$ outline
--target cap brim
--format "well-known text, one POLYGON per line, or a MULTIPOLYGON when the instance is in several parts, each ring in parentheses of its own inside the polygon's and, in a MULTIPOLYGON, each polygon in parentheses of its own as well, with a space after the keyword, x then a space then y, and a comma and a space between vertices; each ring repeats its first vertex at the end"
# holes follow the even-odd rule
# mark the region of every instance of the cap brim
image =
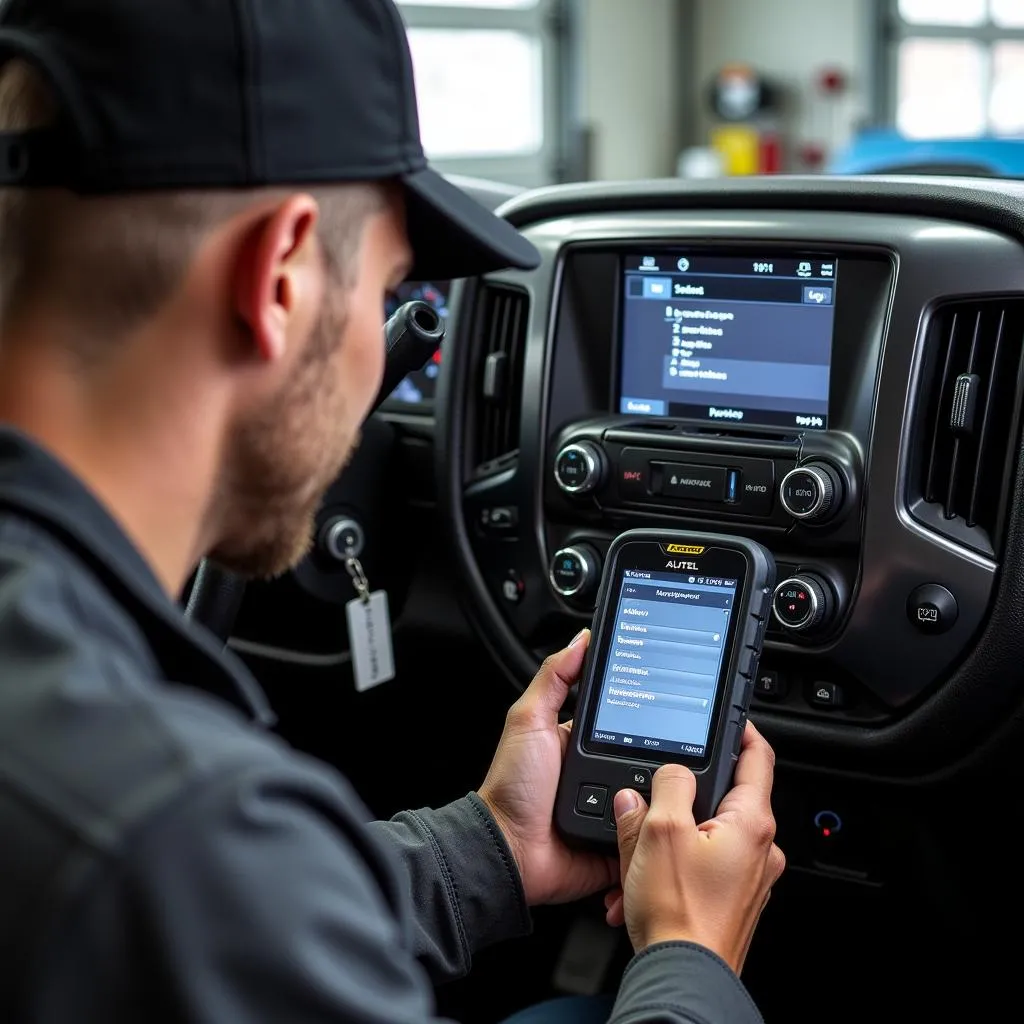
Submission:
POLYGON ((424 168, 401 178, 406 188, 408 232, 414 255, 414 265, 409 277, 416 280, 445 280, 474 276, 496 270, 511 268, 530 270, 540 265, 540 255, 534 246, 507 221, 497 216, 431 168, 424 168))

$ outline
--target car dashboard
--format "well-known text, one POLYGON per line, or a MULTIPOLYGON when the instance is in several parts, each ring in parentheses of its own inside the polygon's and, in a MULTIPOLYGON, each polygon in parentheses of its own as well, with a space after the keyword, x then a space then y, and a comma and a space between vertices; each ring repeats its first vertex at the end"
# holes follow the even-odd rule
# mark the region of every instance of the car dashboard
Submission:
POLYGON ((956 771, 1004 733, 1022 697, 1018 619, 1022 586, 1019 480, 1024 278, 1024 194, 1005 183, 900 179, 763 179, 709 184, 586 185, 523 196, 505 209, 543 255, 537 271, 497 273, 465 285, 439 395, 435 435, 440 507, 467 592, 466 610, 500 665, 522 686, 543 656, 590 620, 604 553, 615 534, 640 525, 738 533, 761 541, 776 557, 779 581, 754 686, 752 718, 770 736, 783 763, 812 769, 811 780, 778 799, 780 817, 791 821, 793 861, 816 871, 825 863, 866 881, 885 871, 875 853, 853 842, 819 850, 823 810, 899 836, 901 827, 864 788, 847 789, 838 775, 906 783, 956 771))
MULTIPOLYGON (((915 960, 923 972, 960 971, 964 952, 937 941, 1015 902, 999 881, 1016 863, 1012 850, 965 843, 949 835, 950 819, 997 820, 1017 797, 1024 683, 1021 401, 1024 390, 1024 185, 987 179, 813 178, 571 185, 501 197, 501 210, 539 249, 540 266, 455 283, 411 283, 400 298, 423 296, 448 311, 449 327, 440 361, 404 385, 364 433, 363 449, 325 504, 317 527, 358 508, 368 535, 364 565, 391 593, 397 636, 414 627, 454 651, 462 630, 485 650, 491 673, 522 689, 545 657, 591 621, 603 559, 614 536, 631 527, 660 527, 747 535, 770 549, 779 569, 749 716, 773 743, 779 760, 773 804, 790 868, 785 920, 768 926, 755 965, 764 995, 796 949, 812 957, 815 929, 825 927, 833 961, 817 969, 815 993, 831 1000, 849 957, 870 946, 874 976, 899 979, 915 960), (380 496, 362 505, 353 488, 364 486, 380 496)), ((299 589, 335 606, 352 597, 344 570, 315 554, 295 574, 299 589)))
MULTIPOLYGON (((653 193, 629 210, 571 211, 523 227, 544 258, 536 272, 495 274, 466 291, 456 330, 462 358, 451 372, 463 400, 444 409, 453 470, 456 540, 491 640, 521 676, 533 666, 529 658, 589 619, 605 549, 615 533, 641 524, 743 533, 761 541, 776 555, 780 580, 754 693, 760 709, 795 739, 826 739, 834 756, 915 718, 971 654, 988 617, 1005 551, 1018 444, 1024 254, 1018 241, 1001 230, 896 204, 892 212, 845 210, 714 208, 714 198, 680 190, 688 209, 672 209, 653 193)), ((871 743, 883 762, 885 743, 871 743)))
POLYGON ((1004 236, 972 226, 893 214, 719 213, 596 215, 549 221, 528 233, 545 255, 536 275, 493 276, 476 293, 490 334, 472 366, 462 468, 465 540, 498 622, 527 649, 537 650, 591 614, 604 551, 616 532, 638 525, 733 531, 757 538, 775 554, 780 580, 755 693, 765 713, 829 731, 834 749, 863 728, 882 728, 913 710, 968 652, 991 600, 1007 511, 1008 460, 1015 452, 1022 305, 1012 294, 1024 275, 1021 247, 1004 236), (971 405, 959 426, 950 420, 954 400, 971 405))

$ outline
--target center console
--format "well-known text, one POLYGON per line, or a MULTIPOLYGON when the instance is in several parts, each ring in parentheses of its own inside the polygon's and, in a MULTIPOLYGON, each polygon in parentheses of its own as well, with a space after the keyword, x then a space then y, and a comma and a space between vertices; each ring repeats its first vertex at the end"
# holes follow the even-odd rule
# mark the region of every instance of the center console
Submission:
MULTIPOLYGON (((794 646, 821 645, 842 628, 858 579, 863 457, 870 431, 871 393, 878 367, 875 332, 884 307, 892 284, 893 261, 889 253, 772 245, 651 244, 569 246, 564 250, 552 369, 552 414, 560 419, 548 448, 544 501, 550 544, 549 584, 564 604, 584 612, 592 606, 607 541, 620 529, 646 522, 719 530, 727 525, 772 546, 779 564, 779 578, 766 635, 794 646), (585 362, 603 377, 591 391, 597 403, 573 388, 573 366, 585 362), (608 354, 604 360, 587 359, 596 349, 608 354)), ((839 710, 865 718, 879 713, 873 702, 855 696, 846 681, 832 672, 809 681, 807 708, 839 710)), ((756 686, 764 699, 787 698, 792 671, 781 677, 768 660, 756 686)))
POLYGON ((774 553, 779 573, 754 691, 764 712, 807 722, 816 737, 886 726, 927 698, 971 646, 992 595, 1008 476, 1004 465, 1018 428, 1012 359, 1001 372, 1006 330, 1017 330, 1016 284, 1022 254, 1011 241, 984 229, 897 214, 639 211, 586 213, 543 221, 525 229, 544 257, 537 272, 492 274, 472 295, 475 362, 468 369, 474 396, 466 415, 478 447, 467 453, 462 500, 476 564, 509 629, 526 649, 541 657, 589 621, 607 548, 618 532, 644 526, 731 532, 757 539, 774 553), (980 380, 1011 381, 1005 400, 980 380), (951 424, 948 408, 968 410, 951 424))

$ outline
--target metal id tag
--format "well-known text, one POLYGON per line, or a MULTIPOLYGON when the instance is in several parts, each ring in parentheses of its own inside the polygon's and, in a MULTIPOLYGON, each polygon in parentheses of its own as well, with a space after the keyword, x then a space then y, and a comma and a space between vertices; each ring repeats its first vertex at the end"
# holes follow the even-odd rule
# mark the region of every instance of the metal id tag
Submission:
POLYGON ((368 581, 358 560, 350 557, 346 566, 359 596, 346 605, 350 647, 356 688, 358 692, 363 692, 394 678, 395 672, 388 598, 386 591, 370 592, 368 581))

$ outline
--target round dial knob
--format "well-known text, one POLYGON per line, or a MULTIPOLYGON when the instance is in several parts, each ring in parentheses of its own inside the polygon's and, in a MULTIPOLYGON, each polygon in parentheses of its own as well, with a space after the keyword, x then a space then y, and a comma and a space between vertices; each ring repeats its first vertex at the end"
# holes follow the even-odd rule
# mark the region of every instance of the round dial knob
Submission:
POLYGON ((783 479, 780 489, 780 501, 786 511, 795 519, 811 522, 822 522, 832 517, 838 509, 843 494, 841 478, 835 469, 823 462, 809 462, 790 471, 783 479))
POLYGON ((811 573, 802 573, 779 583, 775 590, 773 604, 773 615, 790 632, 808 632, 822 626, 830 616, 830 586, 824 579, 811 573))
POLYGON ((578 495, 590 493, 598 487, 604 478, 605 466, 605 456, 599 446, 589 441, 580 441, 567 446, 560 451, 555 461, 555 479, 561 490, 567 494, 578 495))
POLYGON ((563 597, 576 601, 581 601, 594 594, 600 581, 602 562, 601 555, 593 546, 583 543, 576 543, 559 550, 553 556, 549 572, 549 578, 553 588, 563 597))

